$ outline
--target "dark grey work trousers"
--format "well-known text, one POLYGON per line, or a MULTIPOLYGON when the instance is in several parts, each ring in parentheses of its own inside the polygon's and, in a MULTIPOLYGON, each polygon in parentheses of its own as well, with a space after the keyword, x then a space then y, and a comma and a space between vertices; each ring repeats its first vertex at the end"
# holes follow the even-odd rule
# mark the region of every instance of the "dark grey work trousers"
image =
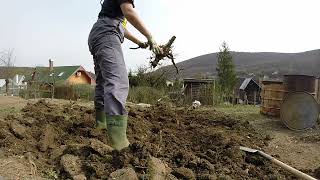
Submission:
POLYGON ((122 50, 121 45, 124 39, 124 30, 121 19, 115 19, 106 17, 104 18, 100 18, 94 25, 90 33, 88 41, 89 49, 93 56, 96 79, 95 97, 94 102, 96 110, 104 110, 107 115, 127 115, 127 112, 125 108, 125 105, 128 94, 129 88, 129 83, 128 76, 125 64, 122 50))

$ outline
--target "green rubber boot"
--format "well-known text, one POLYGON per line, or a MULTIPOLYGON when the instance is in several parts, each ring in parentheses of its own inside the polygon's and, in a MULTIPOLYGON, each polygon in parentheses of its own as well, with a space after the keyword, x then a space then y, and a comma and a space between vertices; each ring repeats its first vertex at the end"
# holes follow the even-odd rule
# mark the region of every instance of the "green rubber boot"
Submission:
POLYGON ((106 130, 107 129, 106 116, 105 112, 100 110, 96 110, 96 129, 106 130))
POLYGON ((119 150, 120 150, 129 146, 130 143, 129 142, 127 138, 126 132, 127 126, 127 122, 128 116, 124 115, 116 115, 112 116, 107 116, 107 131, 109 138, 111 142, 111 145, 114 149, 119 150))

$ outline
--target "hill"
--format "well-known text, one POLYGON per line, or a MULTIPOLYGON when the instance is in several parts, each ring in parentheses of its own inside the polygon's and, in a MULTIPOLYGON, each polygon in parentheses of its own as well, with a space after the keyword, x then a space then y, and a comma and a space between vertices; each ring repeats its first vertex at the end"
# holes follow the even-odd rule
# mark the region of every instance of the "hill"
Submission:
MULTIPOLYGON (((304 74, 309 75, 320 76, 320 49, 316 50, 298 53, 284 53, 262 52, 255 53, 243 52, 232 52, 231 51, 238 75, 243 76, 247 76, 252 73, 256 76, 260 77, 265 75, 269 76, 273 74, 280 76, 284 74, 304 74)), ((173 66, 166 66, 157 70, 160 71, 166 70, 169 79, 173 79, 176 77, 180 78, 195 77, 200 77, 215 76, 216 74, 217 53, 212 53, 193 58, 179 63, 177 65, 181 70, 178 76, 175 74, 175 70, 173 66)))

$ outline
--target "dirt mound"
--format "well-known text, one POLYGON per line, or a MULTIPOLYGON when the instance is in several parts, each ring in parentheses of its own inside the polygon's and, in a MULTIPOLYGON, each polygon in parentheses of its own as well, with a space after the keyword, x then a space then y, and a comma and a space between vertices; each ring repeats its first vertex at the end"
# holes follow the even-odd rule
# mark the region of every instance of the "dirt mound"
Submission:
POLYGON ((27 159, 23 158, 15 157, 12 157, 8 158, 0 158, 0 179, 2 180, 4 176, 7 179, 30 179, 37 180, 44 179, 36 175, 34 169, 35 168, 32 163, 33 162, 30 163, 27 159))
POLYGON ((34 104, 29 104, 23 109, 22 116, 8 116, 4 121, 0 121, 0 148, 5 156, 20 155, 28 155, 32 157, 37 172, 48 178, 68 179, 67 178, 107 179, 112 172, 124 168, 131 168, 129 172, 133 169, 140 179, 148 179, 148 171, 150 171, 148 164, 150 157, 160 158, 171 170, 170 178, 189 179, 250 179, 254 178, 261 179, 286 179, 290 178, 287 173, 272 165, 265 160, 258 157, 248 155, 238 149, 240 145, 255 148, 262 148, 268 143, 266 138, 257 133, 248 122, 233 119, 221 113, 213 111, 189 110, 172 108, 165 105, 159 105, 148 108, 142 108, 130 107, 128 130, 128 138, 132 144, 127 148, 119 152, 110 150, 106 133, 94 130, 94 110, 73 103, 62 105, 53 105, 42 100, 34 104))

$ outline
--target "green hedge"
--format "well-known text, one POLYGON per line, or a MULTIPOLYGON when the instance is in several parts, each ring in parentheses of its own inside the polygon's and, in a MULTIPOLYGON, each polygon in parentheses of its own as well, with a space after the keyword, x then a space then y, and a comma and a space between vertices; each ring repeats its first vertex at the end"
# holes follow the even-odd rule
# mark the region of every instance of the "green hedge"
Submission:
POLYGON ((94 90, 95 86, 89 85, 60 85, 55 87, 55 95, 54 97, 58 99, 68 99, 75 100, 79 99, 92 100, 94 99, 94 90))

